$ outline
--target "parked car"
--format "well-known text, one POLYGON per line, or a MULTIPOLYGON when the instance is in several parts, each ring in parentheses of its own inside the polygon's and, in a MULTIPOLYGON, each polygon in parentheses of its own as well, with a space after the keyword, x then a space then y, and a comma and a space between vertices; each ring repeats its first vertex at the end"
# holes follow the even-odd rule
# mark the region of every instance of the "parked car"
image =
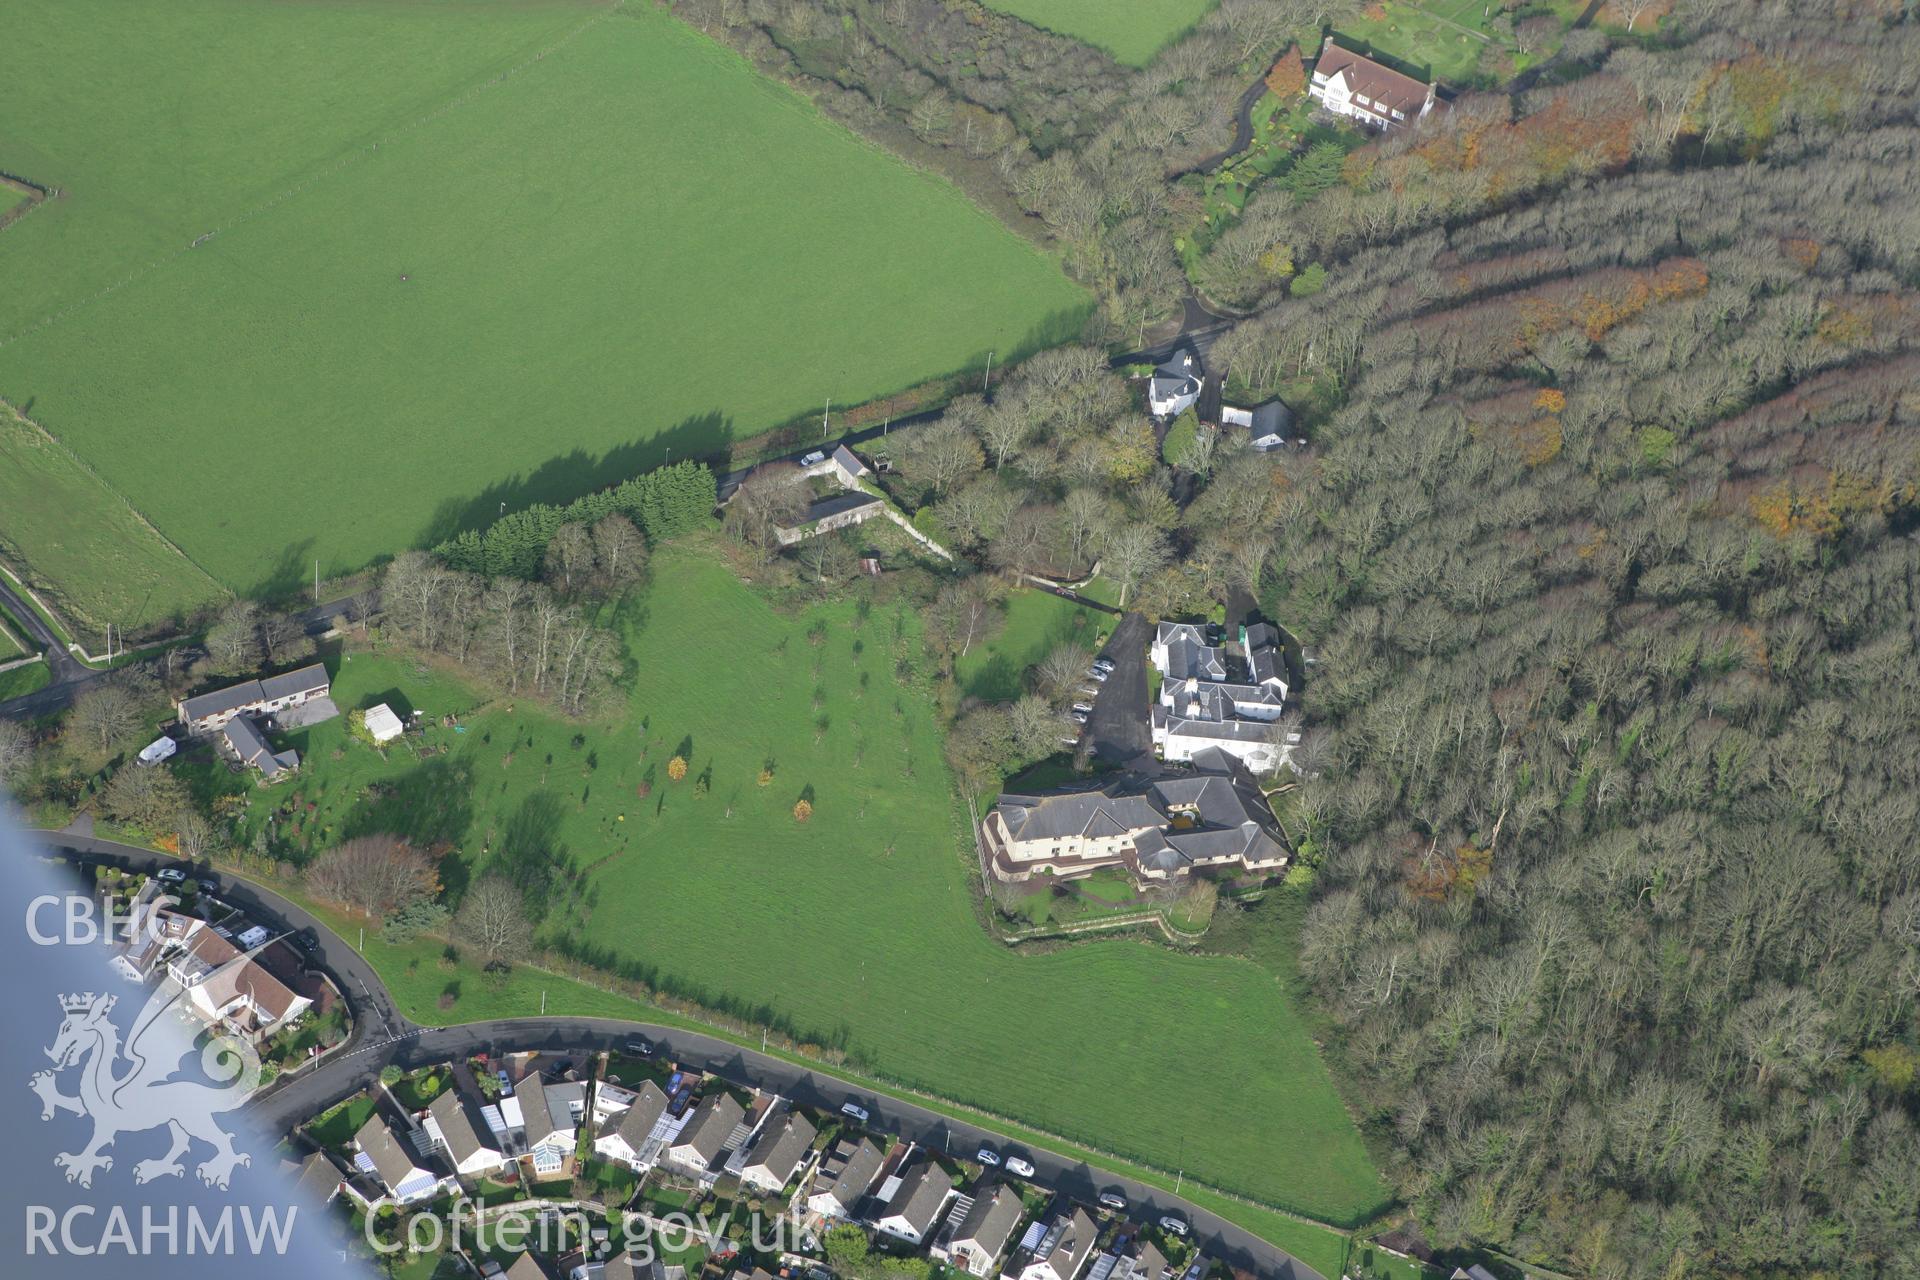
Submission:
POLYGON ((1071 707, 1072 711, 1083 713, 1091 713, 1094 709, 1092 704, 1085 702, 1076 702, 1071 707))
POLYGON ((645 1058, 651 1058, 655 1051, 655 1046, 650 1040, 643 1038, 636 1038, 627 1042, 626 1049, 630 1055, 645 1058))
POLYGON ((992 1167, 998 1167, 1001 1163, 1001 1159, 997 1153, 986 1147, 981 1147, 976 1154, 976 1161, 983 1166, 992 1167))
POLYGON ((186 872, 176 868, 169 867, 156 872, 154 878, 164 883, 173 884, 183 884, 188 878, 186 872))
POLYGON ((202 879, 197 882, 198 889, 203 893, 213 894, 217 892, 219 887, 217 880, 209 879, 202 879))
POLYGON ((1100 1193, 1097 1199, 1100 1206, 1116 1212, 1124 1212, 1127 1207, 1127 1201, 1124 1195, 1114 1190, 1108 1190, 1100 1193))
POLYGON ((1110 672, 1097 667, 1089 668, 1088 674, 1089 678, 1102 683, 1108 679, 1110 672))
POLYGON ((1115 668, 1116 664, 1110 659, 1102 657, 1095 659, 1092 665, 1096 668, 1111 673, 1115 668))
POLYGON ((1089 719, 1089 713, 1081 711, 1074 711, 1071 716, 1072 720, 1078 724, 1086 724, 1089 719))
POLYGON ((850 1101, 842 1105, 841 1113, 863 1124, 867 1123, 870 1118, 869 1110, 850 1101))
POLYGON ((1008 1156, 1005 1161, 1005 1168, 1009 1173, 1022 1178, 1032 1178, 1036 1171, 1034 1165, 1019 1157, 1008 1156))
POLYGON ((1175 1236, 1184 1237, 1188 1234, 1189 1226, 1183 1218, 1175 1215, 1164 1215, 1159 1220, 1159 1226, 1165 1231, 1175 1236))
POLYGON ((811 467, 826 461, 828 455, 823 451, 815 450, 803 456, 799 461, 799 465, 803 467, 811 467))

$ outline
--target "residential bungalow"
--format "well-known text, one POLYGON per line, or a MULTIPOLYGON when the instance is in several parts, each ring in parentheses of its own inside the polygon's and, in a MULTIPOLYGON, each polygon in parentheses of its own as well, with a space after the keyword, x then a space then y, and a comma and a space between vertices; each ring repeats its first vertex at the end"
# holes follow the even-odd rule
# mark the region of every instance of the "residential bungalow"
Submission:
POLYGON ((530 1253, 523 1252, 515 1257, 503 1272, 505 1280, 553 1280, 553 1273, 547 1266, 540 1262, 530 1253))
POLYGON ((1222 404, 1220 417, 1222 426, 1246 430, 1245 446, 1259 452, 1271 452, 1284 446, 1290 437, 1293 420, 1292 409, 1277 398, 1244 408, 1222 404))
POLYGON ((290 749, 275 753, 253 720, 243 716, 235 716, 226 722, 220 730, 225 748, 239 763, 257 770, 265 781, 275 781, 299 768, 298 753, 290 749))
POLYGON ((932 1229, 953 1190, 953 1182, 946 1170, 930 1159, 923 1157, 898 1180, 898 1187, 873 1223, 877 1230, 913 1244, 920 1244, 932 1229))
MULTIPOLYGON (((611 1112, 601 1122, 594 1144, 595 1152, 602 1157, 642 1171, 651 1167, 659 1152, 654 1130, 668 1110, 669 1098, 659 1087, 650 1080, 642 1083, 624 1108, 611 1112)), ((608 1093, 608 1087, 604 1085, 596 1093, 596 1110, 601 1096, 608 1093)))
POLYGON ((811 502, 796 520, 789 524, 776 524, 775 537, 781 547, 793 545, 810 537, 863 523, 882 514, 885 509, 883 501, 877 496, 859 490, 829 495, 811 502))
POLYGON ((248 954, 239 954, 187 989, 189 1006, 205 1023, 222 1025, 254 1044, 294 1023, 313 1005, 310 997, 295 993, 248 954))
POLYGON ((713 1176, 716 1162, 745 1116, 744 1108, 728 1093, 719 1090, 705 1098, 664 1153, 663 1161, 685 1173, 704 1178, 713 1176))
POLYGON ((282 1161, 282 1171, 295 1182, 296 1193, 304 1203, 326 1205, 339 1194, 343 1180, 342 1174, 325 1152, 315 1151, 299 1162, 282 1161))
POLYGON ((213 733, 238 716, 267 716, 329 696, 330 681, 324 664, 313 664, 294 671, 261 679, 251 679, 225 688, 182 700, 177 705, 178 718, 191 736, 203 736, 213 733))
POLYGON ((1308 88, 1309 96, 1331 112, 1383 131, 1402 129, 1436 112, 1446 112, 1448 105, 1437 97, 1435 85, 1429 85, 1336 44, 1329 34, 1314 65, 1308 88))
POLYGON ((776 1194, 783 1190, 801 1166, 817 1134, 817 1130, 806 1118, 791 1110, 787 1110, 764 1123, 758 1136, 747 1151, 739 1175, 742 1182, 767 1194, 776 1194))
POLYGON ((980 828, 989 866, 996 878, 1018 882, 1043 873, 1070 880, 1107 867, 1120 867, 1141 884, 1166 883, 1202 869, 1221 869, 1240 874, 1276 872, 1287 865, 1288 851, 1279 827, 1252 776, 1232 757, 1218 751, 1196 757, 1196 773, 1164 777, 1145 783, 1121 781, 1096 789, 1086 787, 1040 794, 1003 793, 980 828))
POLYGON ((483 1142, 456 1085, 445 1090, 429 1104, 423 1127, 442 1150, 457 1174, 464 1177, 475 1177, 494 1172, 506 1165, 507 1159, 502 1151, 483 1142))
POLYGON ((355 1157, 355 1167, 376 1178, 395 1203, 404 1205, 428 1198, 435 1193, 440 1181, 432 1172, 419 1166, 402 1141, 396 1136, 383 1118, 376 1113, 365 1122, 354 1137, 358 1152, 355 1157))
POLYGON ((1083 1209, 1076 1207, 1069 1213, 1058 1214, 1047 1224, 1043 1235, 1019 1260, 1018 1280, 1077 1280, 1093 1254, 1098 1234, 1095 1225, 1083 1209))
POLYGON ((536 1176, 550 1176, 561 1172, 575 1151, 579 1126, 586 1108, 586 1085, 575 1080, 548 1084, 536 1070, 516 1085, 514 1095, 521 1111, 525 1146, 536 1176))
POLYGON ((1198 401, 1206 381, 1204 369, 1195 350, 1183 342, 1154 371, 1149 379, 1147 392, 1148 408, 1155 417, 1170 418, 1195 405, 1198 401))
POLYGON ((1150 1242, 1142 1238, 1136 1238, 1120 1251, 1103 1253, 1096 1257, 1086 1276, 1086 1280, 1176 1280, 1165 1256, 1150 1242))
POLYGON ((1025 1212, 1024 1204, 1012 1187, 1003 1183, 990 1188, 978 1188, 963 1212, 958 1206, 937 1235, 930 1252, 936 1260, 977 1277, 988 1277, 994 1269, 1025 1212))
POLYGON ((812 1190, 806 1205, 808 1212, 827 1219, 851 1219, 858 1204, 873 1184, 883 1162, 882 1152, 867 1139, 841 1139, 822 1162, 813 1179, 812 1190))
POLYGON ((619 1253, 609 1257, 600 1273, 600 1280, 685 1280, 685 1268, 677 1265, 667 1266, 656 1256, 646 1261, 637 1261, 631 1254, 619 1253))

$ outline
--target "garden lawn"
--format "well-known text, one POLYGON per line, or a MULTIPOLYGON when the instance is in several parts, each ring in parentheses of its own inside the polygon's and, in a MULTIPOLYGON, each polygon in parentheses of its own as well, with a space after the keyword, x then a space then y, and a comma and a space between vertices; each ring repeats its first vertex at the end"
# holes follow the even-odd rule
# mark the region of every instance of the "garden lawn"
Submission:
POLYGON ((224 595, 222 588, 163 538, 117 494, 62 445, 0 405, 0 553, 81 632, 78 638, 92 649, 102 649, 105 623, 131 630, 186 614, 224 595))
MULTIPOLYGON (((595 902, 580 941, 663 989, 841 1050, 870 1072, 1266 1201, 1342 1222, 1370 1216, 1386 1195, 1300 1019, 1272 972, 1246 960, 1188 955, 1134 940, 1088 943, 1044 954, 1019 954, 991 941, 976 920, 933 707, 910 670, 923 661, 916 616, 882 602, 862 624, 850 603, 784 618, 708 558, 670 547, 657 554, 628 638, 637 673, 627 713, 576 728, 539 712, 527 698, 481 706, 455 683, 387 659, 356 655, 339 667, 334 696, 347 709, 400 694, 429 718, 462 711, 465 733, 430 728, 424 762, 400 747, 384 763, 367 748, 346 745, 339 720, 293 738, 308 766, 292 784, 256 797, 254 822, 275 804, 284 830, 322 845, 359 830, 388 828, 459 848, 442 877, 456 887, 503 847, 562 849, 586 874, 595 902), (665 767, 675 753, 690 761, 684 781, 670 782, 665 767), (1208 1045, 1209 1071, 1191 1071, 1193 1045, 1208 1045), (790 812, 801 797, 814 807, 804 824, 790 812), (1118 1032, 1129 1051, 1106 1052, 1118 1032)), ((639 1017, 631 1000, 521 968, 497 989, 461 966, 442 968, 435 942, 392 947, 369 935, 365 946, 407 1013, 431 1022, 532 1014, 546 988, 550 1011, 639 1017)))
POLYGON ((1025 690, 1023 677, 1027 669, 1042 660, 1055 645, 1071 640, 1088 649, 1090 655, 1098 649, 1097 637, 1109 633, 1115 620, 1112 616, 1037 589, 1024 588, 1013 591, 1007 600, 1005 628, 988 643, 976 646, 956 663, 956 678, 963 693, 988 701, 1004 701, 1018 698, 1025 690))
POLYGON ((1405 0, 1385 0, 1338 24, 1336 30, 1353 43, 1366 43, 1415 74, 1425 68, 1427 76, 1455 86, 1471 82, 1482 50, 1491 44, 1505 44, 1487 30, 1489 7, 1481 0, 1426 0, 1421 4, 1405 0))
POLYGON ((1119 62, 1142 67, 1161 49, 1188 30, 1213 7, 1215 0, 1129 0, 1124 4, 1109 0, 985 0, 988 7, 1013 15, 1033 25, 1081 40, 1111 53, 1119 62))
POLYGON ((45 661, 20 666, 0 673, 0 701, 5 701, 35 692, 47 686, 51 681, 51 672, 45 661))
POLYGON ((80 0, 9 15, 12 75, 0 154, 76 195, 0 238, 9 299, 0 309, 1 385, 219 580, 240 590, 290 590, 321 570, 343 570, 532 500, 564 499, 674 456, 709 450, 823 404, 858 402, 997 355, 1001 359, 1076 334, 1088 300, 1051 262, 945 184, 864 143, 733 54, 648 3, 616 9, 568 0, 482 5, 468 33, 469 4, 259 5, 199 0, 164 7, 80 0), (142 93, 82 94, 74 86, 130 80, 167 109, 125 117, 142 93), (277 166, 257 132, 289 144, 277 166), (137 229, 131 205, 165 234, 137 229), (282 86, 280 59, 304 63, 282 86), (129 156, 155 147, 165 163, 129 156))

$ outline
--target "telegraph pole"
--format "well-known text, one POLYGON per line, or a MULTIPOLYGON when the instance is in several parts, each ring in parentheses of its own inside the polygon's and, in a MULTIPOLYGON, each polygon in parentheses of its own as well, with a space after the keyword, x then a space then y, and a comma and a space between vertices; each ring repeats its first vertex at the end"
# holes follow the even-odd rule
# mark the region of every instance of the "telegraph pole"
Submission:
POLYGON ((828 430, 828 420, 830 411, 831 399, 829 397, 823 410, 822 431, 822 437, 823 441, 827 438, 828 430))
POLYGON ((986 364, 986 370, 983 379, 983 396, 989 389, 990 385, 991 367, 995 352, 990 351, 986 364))

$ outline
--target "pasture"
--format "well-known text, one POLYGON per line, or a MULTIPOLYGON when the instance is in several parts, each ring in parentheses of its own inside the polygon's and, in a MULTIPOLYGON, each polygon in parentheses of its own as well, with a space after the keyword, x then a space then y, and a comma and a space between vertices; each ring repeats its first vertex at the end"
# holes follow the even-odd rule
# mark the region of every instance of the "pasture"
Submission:
POLYGON ((1187 31, 1212 8, 1215 0, 1133 0, 1126 4, 1116 4, 1109 0, 985 0, 988 7, 1013 15, 1037 27, 1084 41, 1111 54, 1117 61, 1134 66, 1144 66, 1165 46, 1187 31))
MULTIPOLYGON (((989 940, 973 914, 963 820, 952 799, 934 710, 922 685, 918 618, 893 603, 832 605, 785 617, 694 551, 667 549, 654 562, 654 584, 627 610, 636 676, 629 709, 605 721, 576 728, 522 700, 483 702, 452 679, 358 652, 340 667, 335 693, 343 708, 399 696, 431 718, 460 711, 464 731, 430 728, 425 759, 347 744, 339 721, 294 738, 309 766, 292 784, 253 795, 254 823, 275 806, 283 829, 319 848, 360 830, 394 828, 459 849, 442 878, 457 887, 497 857, 531 845, 562 854, 585 873, 592 905, 573 939, 658 988, 839 1050, 873 1073, 1269 1202, 1344 1221, 1375 1210, 1385 1193, 1296 1010, 1274 972, 1246 959, 1185 955, 1139 941, 1102 941, 1045 953, 1017 953, 989 940), (683 781, 667 775, 674 754, 689 761, 683 781), (1192 1071, 1194 1047, 1204 1046, 1210 1069, 1192 1071), (813 807, 804 823, 791 812, 802 797, 813 807)), ((437 943, 367 946, 411 1014, 433 1021, 495 1016, 534 997, 545 980, 519 973, 506 991, 439 967, 437 943), (443 1012, 436 1001, 451 981, 457 1000, 443 1012)))
POLYGON ((531 500, 564 500, 673 456, 708 450, 822 405, 854 402, 1077 333, 1087 300, 1048 260, 945 184, 862 142, 732 54, 653 7, 523 0, 477 5, 265 6, 206 0, 166 7, 82 0, 32 5, 9 24, 21 30, 0 152, 71 194, 0 236, 9 296, 0 305, 1 386, 222 582, 241 591, 288 589, 321 569, 345 569, 531 500), (119 109, 145 92, 168 107, 163 139, 119 109), (128 94, 76 94, 76 83, 133 83, 128 94))
POLYGON ((130 505, 60 444, 0 404, 0 554, 80 633, 75 637, 92 649, 101 650, 106 623, 131 631, 188 613, 225 595, 221 587, 156 532, 130 505))

